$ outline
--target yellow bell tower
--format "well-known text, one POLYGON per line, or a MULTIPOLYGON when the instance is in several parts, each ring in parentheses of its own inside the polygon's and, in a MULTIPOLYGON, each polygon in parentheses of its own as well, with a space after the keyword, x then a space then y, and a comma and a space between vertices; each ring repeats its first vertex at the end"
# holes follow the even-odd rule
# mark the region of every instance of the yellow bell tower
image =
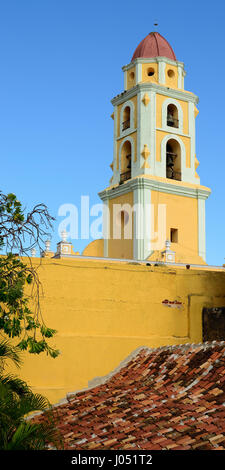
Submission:
POLYGON ((123 67, 124 77, 124 91, 112 99, 114 110, 112 116, 114 120, 114 156, 111 166, 113 173, 109 187, 98 194, 104 203, 104 257, 142 260, 169 260, 182 263, 205 264, 206 257, 205 240, 205 201, 210 193, 210 189, 200 185, 200 180, 196 170, 199 163, 196 157, 195 142, 195 119, 198 113, 196 106, 198 99, 196 95, 184 89, 184 64, 178 61, 169 43, 157 31, 147 35, 137 47, 129 64, 123 67))

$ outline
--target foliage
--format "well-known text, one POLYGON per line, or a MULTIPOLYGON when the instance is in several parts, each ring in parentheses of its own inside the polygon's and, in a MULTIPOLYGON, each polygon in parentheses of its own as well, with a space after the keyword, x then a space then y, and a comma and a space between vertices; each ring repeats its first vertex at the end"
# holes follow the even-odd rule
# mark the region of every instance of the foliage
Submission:
POLYGON ((56 431, 55 423, 48 400, 39 394, 34 394, 26 383, 18 377, 5 374, 6 359, 11 359, 17 367, 21 362, 18 347, 13 347, 6 340, 0 343, 0 420, 1 424, 0 429, 0 450, 40 450, 46 448, 49 442, 56 448, 61 448, 62 444, 57 429, 56 431), (27 415, 35 411, 40 411, 45 412, 43 422, 39 423, 32 420, 27 419, 27 415))
POLYGON ((5 246, 7 252, 13 251, 14 249, 18 250, 19 254, 28 255, 31 248, 38 245, 40 247, 44 241, 45 237, 50 235, 48 231, 52 229, 52 222, 54 219, 49 213, 45 204, 37 204, 31 211, 26 214, 22 206, 21 202, 17 200, 16 196, 12 193, 5 195, 0 190, 0 243, 5 246))
POLYGON ((34 207, 32 211, 26 214, 21 204, 12 193, 5 195, 0 191, 0 248, 5 250, 5 254, 0 257, 0 332, 9 337, 19 339, 18 347, 22 350, 26 350, 31 353, 38 354, 44 351, 52 357, 58 357, 59 351, 51 347, 48 342, 49 338, 52 338, 57 331, 46 326, 40 308, 40 294, 42 290, 37 268, 33 266, 29 253, 32 247, 37 246, 41 251, 44 240, 48 235, 48 229, 52 228, 53 217, 49 215, 47 208, 44 204, 39 204, 34 207), (35 309, 31 311, 29 306, 31 298, 35 309), (28 296, 28 286, 31 290, 28 296))

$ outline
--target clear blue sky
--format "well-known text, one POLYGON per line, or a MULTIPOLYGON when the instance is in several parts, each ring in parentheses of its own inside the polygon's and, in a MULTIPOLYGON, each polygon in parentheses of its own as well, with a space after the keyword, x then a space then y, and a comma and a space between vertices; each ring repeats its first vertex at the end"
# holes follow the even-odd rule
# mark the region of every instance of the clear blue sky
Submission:
MULTIPOLYGON (((224 86, 225 66, 224 58, 225 36, 225 0, 180 2, 133 0, 94 1, 79 2, 75 0, 7 0, 0 3, 0 138, 1 188, 4 192, 14 192, 28 209, 36 203, 43 202, 47 204, 51 213, 56 216, 60 205, 64 203, 79 205, 81 195, 90 195, 91 205, 100 202, 97 193, 108 185, 111 174, 110 165, 113 155, 113 122, 110 116, 112 112, 111 98, 123 90, 123 74, 120 67, 130 62, 134 50, 140 41, 151 31, 156 20, 160 23, 158 30, 172 45, 178 60, 183 61, 187 72, 185 87, 199 96, 199 114, 197 118, 197 157, 201 163, 198 169, 202 184, 212 188, 212 194, 206 204, 207 263, 221 265, 225 260, 225 220, 224 216, 225 196, 225 152, 224 148, 225 98, 224 86)), ((88 242, 83 240, 74 243, 74 248, 81 251, 88 242)), ((52 246, 54 250, 58 240, 57 221, 52 246)))

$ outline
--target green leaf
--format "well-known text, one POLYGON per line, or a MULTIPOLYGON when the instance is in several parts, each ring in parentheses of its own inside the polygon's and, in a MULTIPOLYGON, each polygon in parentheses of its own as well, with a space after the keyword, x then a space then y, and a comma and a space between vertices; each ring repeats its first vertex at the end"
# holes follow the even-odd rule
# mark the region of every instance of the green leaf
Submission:
POLYGON ((44 325, 42 325, 41 328, 41 333, 43 336, 48 338, 53 337, 53 336, 57 331, 53 329, 49 328, 44 325))
POLYGON ((32 283, 33 277, 31 274, 29 274, 26 279, 27 283, 30 284, 32 283))

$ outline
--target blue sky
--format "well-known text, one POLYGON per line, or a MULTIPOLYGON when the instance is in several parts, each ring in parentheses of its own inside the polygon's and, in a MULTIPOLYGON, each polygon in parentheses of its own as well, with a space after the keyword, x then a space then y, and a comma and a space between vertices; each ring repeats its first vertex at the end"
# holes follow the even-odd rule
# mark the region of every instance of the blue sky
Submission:
MULTIPOLYGON (((71 203, 79 207, 81 195, 90 195, 90 205, 99 203, 98 192, 108 186, 111 175, 110 163, 113 155, 113 128, 111 99, 123 90, 123 75, 121 67, 130 62, 133 52, 140 41, 151 31, 156 20, 160 23, 158 30, 172 45, 178 60, 184 61, 187 74, 185 88, 199 95, 199 114, 196 120, 198 170, 203 185, 211 187, 212 193, 206 204, 207 263, 223 265, 225 254, 225 220, 224 216, 225 196, 225 153, 224 148, 225 94, 224 89, 225 1, 219 0, 213 2, 190 0, 185 3, 176 0, 155 2, 139 0, 80 2, 73 0, 9 0, 0 3, 0 139, 1 189, 5 192, 14 192, 28 209, 38 202, 45 202, 56 218, 60 204, 71 203)), ((82 250, 89 241, 79 240, 74 242, 75 250, 82 250)), ((56 221, 52 244, 54 250, 58 239, 57 228, 59 217, 56 221)))

